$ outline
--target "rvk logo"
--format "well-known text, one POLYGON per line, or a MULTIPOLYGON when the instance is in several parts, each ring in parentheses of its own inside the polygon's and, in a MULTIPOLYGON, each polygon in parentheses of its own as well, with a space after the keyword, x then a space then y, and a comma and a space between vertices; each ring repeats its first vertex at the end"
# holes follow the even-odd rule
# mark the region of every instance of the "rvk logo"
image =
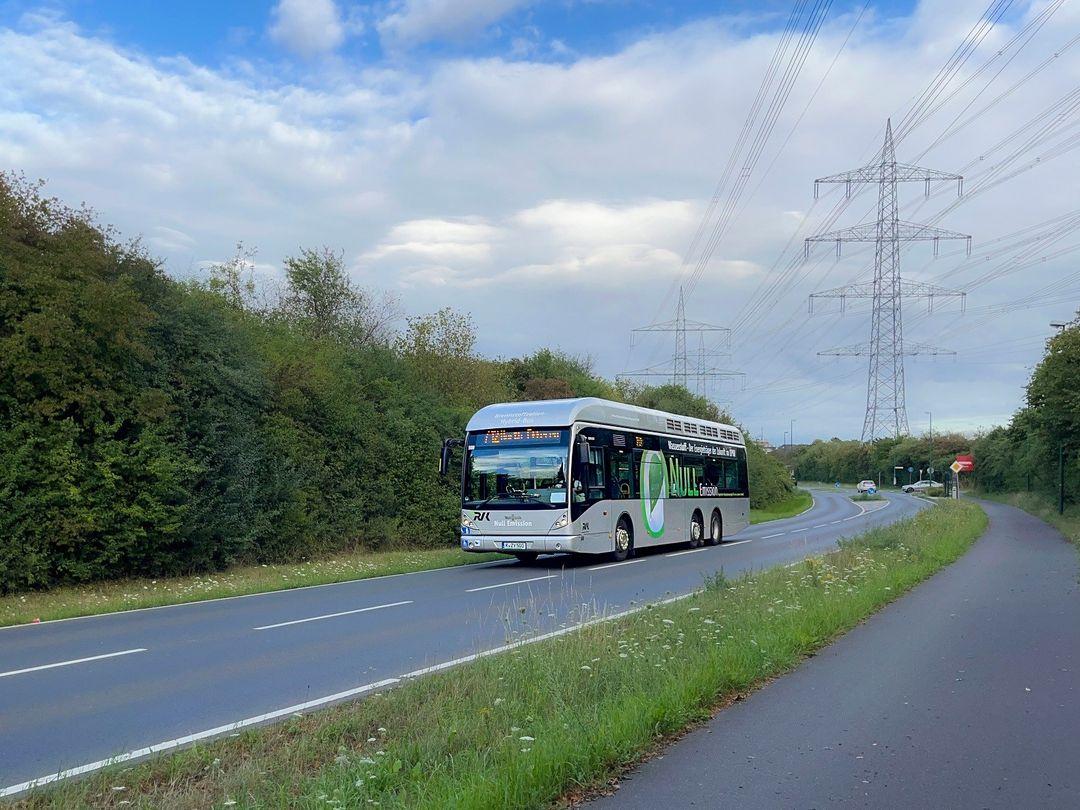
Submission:
POLYGON ((473 521, 476 522, 490 520, 491 516, 490 512, 474 512, 473 521))

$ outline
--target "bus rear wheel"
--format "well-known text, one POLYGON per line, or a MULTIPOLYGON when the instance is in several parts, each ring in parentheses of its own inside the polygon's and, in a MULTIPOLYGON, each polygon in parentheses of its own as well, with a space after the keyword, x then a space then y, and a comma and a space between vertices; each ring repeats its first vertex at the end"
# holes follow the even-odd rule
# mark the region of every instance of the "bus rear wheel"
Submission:
POLYGON ((630 557, 633 551, 633 532, 632 527, 627 518, 624 517, 619 520, 614 535, 615 547, 611 555, 613 561, 620 562, 625 560, 630 557))
POLYGON ((722 519, 718 511, 714 510, 710 522, 710 530, 706 541, 708 545, 713 546, 719 545, 722 541, 722 519))
POLYGON ((538 557, 538 552, 518 552, 513 555, 521 562, 528 564, 536 561, 538 557))
POLYGON ((699 512, 695 512, 691 520, 689 544, 690 548, 697 548, 702 545, 704 538, 703 518, 699 512))

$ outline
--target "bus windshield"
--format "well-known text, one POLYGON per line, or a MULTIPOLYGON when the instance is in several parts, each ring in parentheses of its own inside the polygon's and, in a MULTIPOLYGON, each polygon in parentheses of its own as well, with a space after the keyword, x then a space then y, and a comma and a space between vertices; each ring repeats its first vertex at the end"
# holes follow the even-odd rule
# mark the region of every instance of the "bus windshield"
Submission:
POLYGON ((569 442, 569 429, 525 429, 489 431, 470 434, 466 446, 464 496, 464 508, 501 507, 526 508, 565 508, 567 504, 567 473, 569 442))

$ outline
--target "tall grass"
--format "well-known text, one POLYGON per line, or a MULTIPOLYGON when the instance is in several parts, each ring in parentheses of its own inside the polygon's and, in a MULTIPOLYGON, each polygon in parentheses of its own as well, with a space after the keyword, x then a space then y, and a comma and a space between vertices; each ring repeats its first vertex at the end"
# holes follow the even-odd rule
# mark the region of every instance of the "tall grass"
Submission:
POLYGON ((986 516, 975 504, 948 502, 901 522, 843 542, 834 554, 732 580, 715 575, 692 597, 464 665, 362 700, 131 767, 119 768, 33 794, 19 803, 26 807, 124 806, 190 808, 227 805, 242 807, 362 807, 489 808, 545 806, 570 793, 595 787, 736 695, 795 666, 807 655, 960 555, 985 530, 986 516))

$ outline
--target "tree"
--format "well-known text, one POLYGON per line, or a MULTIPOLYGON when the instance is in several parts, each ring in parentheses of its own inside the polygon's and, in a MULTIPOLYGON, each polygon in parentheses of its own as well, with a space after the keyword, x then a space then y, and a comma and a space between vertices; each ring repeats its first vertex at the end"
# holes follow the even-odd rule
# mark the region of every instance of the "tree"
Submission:
POLYGON ((207 289, 219 297, 229 306, 240 310, 253 308, 255 292, 254 265, 255 250, 246 249, 243 244, 238 242, 234 256, 224 262, 211 265, 208 269, 209 278, 207 284, 207 289))
POLYGON ((285 259, 287 286, 278 309, 285 319, 316 339, 334 339, 355 347, 365 347, 382 341, 386 338, 388 327, 397 316, 396 302, 388 296, 377 302, 371 294, 355 286, 349 278, 344 266, 343 255, 324 247, 319 250, 301 248, 299 255, 285 259))

